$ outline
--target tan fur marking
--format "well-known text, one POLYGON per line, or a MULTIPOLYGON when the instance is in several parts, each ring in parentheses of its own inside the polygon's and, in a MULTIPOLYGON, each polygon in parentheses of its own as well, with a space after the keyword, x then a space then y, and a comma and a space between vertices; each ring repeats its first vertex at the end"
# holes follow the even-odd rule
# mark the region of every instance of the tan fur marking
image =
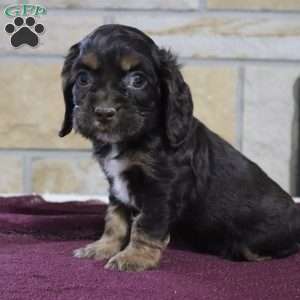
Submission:
POLYGON ((269 260, 273 258, 271 257, 267 257, 261 256, 258 254, 252 252, 249 248, 245 248, 243 251, 244 258, 249 261, 258 261, 256 262, 260 261, 269 260))
POLYGON ((128 71, 132 68, 138 65, 140 61, 139 60, 136 56, 128 55, 121 57, 120 65, 121 67, 124 71, 128 71))
POLYGON ((86 247, 78 249, 74 251, 74 256, 81 258, 93 258, 99 260, 107 259, 113 256, 119 252, 123 246, 127 236, 129 229, 126 213, 120 207, 112 205, 108 207, 105 219, 105 228, 101 239, 93 243, 87 245, 86 247))
POLYGON ((84 64, 90 68, 94 70, 95 70, 100 67, 100 62, 99 62, 95 53, 91 52, 84 55, 81 60, 83 64, 84 64))
POLYGON ((142 232, 137 230, 136 225, 135 227, 136 221, 132 227, 130 243, 124 250, 120 252, 109 260, 105 267, 109 269, 117 269, 121 271, 143 271, 147 269, 151 269, 158 266, 162 253, 162 252, 166 247, 170 240, 169 235, 164 241, 154 240, 152 239, 142 232))
POLYGON ((155 170, 154 165, 155 161, 151 155, 147 153, 139 152, 134 152, 136 153, 129 154, 129 158, 128 158, 130 167, 131 166, 138 166, 142 168, 146 174, 152 177, 155 177, 155 170))
POLYGON ((114 206, 110 205, 107 210, 106 216, 105 219, 105 227, 103 235, 107 236, 108 237, 112 237, 115 239, 119 239, 123 240, 126 235, 127 235, 128 229, 128 223, 126 214, 123 210, 123 209, 117 206, 114 206))

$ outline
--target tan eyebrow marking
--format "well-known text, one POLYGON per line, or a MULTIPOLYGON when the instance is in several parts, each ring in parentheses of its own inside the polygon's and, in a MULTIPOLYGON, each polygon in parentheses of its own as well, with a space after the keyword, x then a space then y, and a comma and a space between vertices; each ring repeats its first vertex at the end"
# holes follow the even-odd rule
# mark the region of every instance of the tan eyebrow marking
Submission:
POLYGON ((90 68, 94 70, 95 70, 100 67, 100 62, 99 62, 95 53, 91 52, 84 55, 81 60, 83 64, 84 64, 90 68))
POLYGON ((121 68, 125 71, 129 71, 132 68, 136 66, 140 63, 140 60, 135 56, 130 55, 126 55, 121 58, 120 64, 121 68))

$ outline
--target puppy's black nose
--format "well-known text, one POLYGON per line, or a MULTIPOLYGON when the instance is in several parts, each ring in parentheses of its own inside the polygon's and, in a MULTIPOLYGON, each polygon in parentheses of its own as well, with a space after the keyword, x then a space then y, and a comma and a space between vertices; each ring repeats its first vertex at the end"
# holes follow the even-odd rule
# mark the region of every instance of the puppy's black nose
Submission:
POLYGON ((114 108, 108 108, 96 107, 95 109, 95 113, 96 113, 98 117, 104 120, 108 120, 113 118, 114 117, 116 113, 116 109, 114 108))

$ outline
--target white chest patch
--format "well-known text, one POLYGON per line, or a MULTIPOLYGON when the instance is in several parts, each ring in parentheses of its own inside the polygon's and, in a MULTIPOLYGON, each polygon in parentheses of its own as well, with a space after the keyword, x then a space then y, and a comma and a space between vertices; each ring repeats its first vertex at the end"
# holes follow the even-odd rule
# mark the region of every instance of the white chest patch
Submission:
POLYGON ((129 204, 130 200, 130 198, 128 190, 128 184, 124 178, 123 179, 122 172, 126 169, 128 165, 128 161, 116 158, 115 158, 118 154, 118 150, 115 145, 114 145, 111 152, 110 153, 104 160, 104 162, 103 166, 107 176, 112 179, 112 184, 111 191, 113 195, 121 201, 125 203, 129 204))

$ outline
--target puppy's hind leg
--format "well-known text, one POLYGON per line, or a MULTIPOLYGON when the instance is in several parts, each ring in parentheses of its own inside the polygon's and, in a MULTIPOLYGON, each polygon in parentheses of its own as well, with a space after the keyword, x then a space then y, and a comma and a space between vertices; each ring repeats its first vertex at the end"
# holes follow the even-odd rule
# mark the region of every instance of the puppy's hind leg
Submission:
POLYGON ((257 262, 261 261, 270 260, 273 258, 269 256, 260 256, 259 254, 255 253, 248 248, 246 247, 245 246, 242 250, 242 254, 245 260, 246 259, 248 261, 255 261, 257 262))
POLYGON ((129 217, 126 210, 122 206, 114 205, 109 205, 106 215, 105 220, 105 228, 101 239, 86 246, 78 249, 73 252, 73 256, 80 258, 93 258, 99 260, 108 259, 118 253, 124 245, 128 239, 129 229, 129 217))

